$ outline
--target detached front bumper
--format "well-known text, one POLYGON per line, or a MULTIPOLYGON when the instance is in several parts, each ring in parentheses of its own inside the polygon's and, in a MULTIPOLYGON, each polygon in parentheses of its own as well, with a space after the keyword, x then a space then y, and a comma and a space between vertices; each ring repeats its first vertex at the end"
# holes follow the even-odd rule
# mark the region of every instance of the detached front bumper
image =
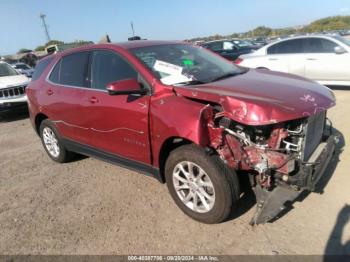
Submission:
POLYGON ((301 166, 299 172, 289 177, 287 183, 300 190, 305 190, 314 191, 317 183, 323 175, 335 151, 335 144, 336 138, 332 135, 326 139, 321 142, 314 151, 306 163, 301 163, 301 166))
POLYGON ((327 140, 319 144, 319 145, 313 153, 309 159, 308 162, 303 165, 300 172, 304 172, 303 176, 305 177, 305 184, 300 188, 308 190, 314 191, 317 183, 323 175, 325 171, 335 152, 335 143, 336 139, 332 134, 327 140))
POLYGON ((285 184, 279 185, 271 191, 269 191, 257 185, 253 189, 255 193, 257 201, 257 210, 255 215, 251 221, 251 225, 265 223, 276 217, 281 211, 285 209, 285 203, 294 201, 304 190, 314 191, 317 183, 323 175, 333 156, 335 151, 336 138, 332 135, 321 142, 314 151, 306 163, 302 163, 299 172, 289 177, 285 184))

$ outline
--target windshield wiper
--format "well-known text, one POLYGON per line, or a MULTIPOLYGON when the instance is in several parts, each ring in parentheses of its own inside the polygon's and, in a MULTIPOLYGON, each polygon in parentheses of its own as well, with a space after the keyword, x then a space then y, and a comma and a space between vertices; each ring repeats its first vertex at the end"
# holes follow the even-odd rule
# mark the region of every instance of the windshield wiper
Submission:
POLYGON ((188 80, 190 81, 186 81, 173 84, 176 86, 181 85, 179 86, 186 85, 192 85, 205 84, 205 82, 197 80, 188 80))
POLYGON ((222 75, 209 80, 208 82, 213 82, 221 80, 227 78, 232 77, 237 75, 242 74, 245 72, 243 71, 239 72, 233 72, 227 73, 222 75))

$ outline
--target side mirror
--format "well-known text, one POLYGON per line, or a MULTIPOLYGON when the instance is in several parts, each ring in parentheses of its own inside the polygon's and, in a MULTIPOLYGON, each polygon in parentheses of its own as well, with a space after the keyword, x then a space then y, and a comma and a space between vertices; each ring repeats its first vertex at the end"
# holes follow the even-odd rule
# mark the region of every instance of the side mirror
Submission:
POLYGON ((124 80, 116 81, 108 84, 106 88, 110 96, 111 95, 144 95, 146 94, 146 90, 142 88, 141 84, 135 79, 126 79, 124 80))
POLYGON ((347 52, 344 48, 340 46, 336 46, 334 49, 334 52, 337 54, 342 54, 347 52))

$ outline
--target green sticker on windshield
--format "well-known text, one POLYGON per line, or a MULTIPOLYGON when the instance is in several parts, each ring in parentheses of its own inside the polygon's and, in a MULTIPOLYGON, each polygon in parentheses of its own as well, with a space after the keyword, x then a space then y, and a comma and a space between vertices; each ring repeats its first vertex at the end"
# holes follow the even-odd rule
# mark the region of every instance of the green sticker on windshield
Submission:
POLYGON ((182 61, 183 65, 187 66, 188 67, 192 67, 194 65, 193 60, 187 59, 183 59, 182 61))

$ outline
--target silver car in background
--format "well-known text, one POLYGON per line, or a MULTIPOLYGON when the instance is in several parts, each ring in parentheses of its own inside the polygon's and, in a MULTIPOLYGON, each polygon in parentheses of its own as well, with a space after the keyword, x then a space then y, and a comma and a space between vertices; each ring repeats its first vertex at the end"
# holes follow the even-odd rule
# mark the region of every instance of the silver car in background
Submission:
POLYGON ((24 63, 14 63, 16 64, 12 64, 12 67, 16 69, 19 73, 23 74, 30 78, 31 78, 34 72, 34 69, 28 65, 24 63))
POLYGON ((299 75, 316 81, 324 85, 341 86, 350 86, 350 40, 338 36, 316 35, 309 35, 289 38, 278 41, 265 46, 253 53, 241 56, 234 62, 244 67, 255 68, 262 68, 299 75))

